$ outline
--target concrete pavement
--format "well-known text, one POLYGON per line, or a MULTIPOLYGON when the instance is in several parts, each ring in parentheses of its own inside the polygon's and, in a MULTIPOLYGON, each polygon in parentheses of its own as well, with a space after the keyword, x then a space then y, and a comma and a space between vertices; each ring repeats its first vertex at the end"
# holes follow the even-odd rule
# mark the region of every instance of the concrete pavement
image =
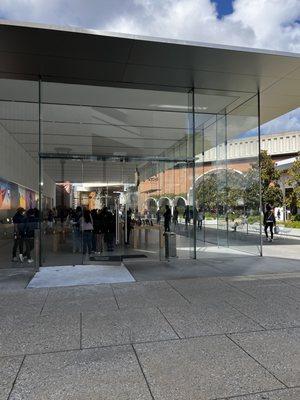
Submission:
POLYGON ((227 399, 246 400, 300 400, 300 266, 298 261, 255 257, 227 256, 215 258, 209 257, 200 261, 175 261, 167 263, 132 261, 127 267, 138 282, 40 289, 25 289, 31 274, 30 269, 0 270, 0 374, 0 400, 7 400, 94 400, 98 399, 213 400, 227 399))

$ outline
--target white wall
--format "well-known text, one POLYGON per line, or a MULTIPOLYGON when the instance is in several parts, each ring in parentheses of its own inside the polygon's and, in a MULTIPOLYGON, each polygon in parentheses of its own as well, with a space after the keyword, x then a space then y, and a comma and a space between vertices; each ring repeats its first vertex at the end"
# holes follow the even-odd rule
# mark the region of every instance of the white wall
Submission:
MULTIPOLYGON (((38 164, 8 132, 0 124, 0 178, 13 182, 38 192, 38 164)), ((43 179, 44 185, 44 190, 43 188, 44 195, 55 199, 55 183, 48 175, 44 175, 43 179)))

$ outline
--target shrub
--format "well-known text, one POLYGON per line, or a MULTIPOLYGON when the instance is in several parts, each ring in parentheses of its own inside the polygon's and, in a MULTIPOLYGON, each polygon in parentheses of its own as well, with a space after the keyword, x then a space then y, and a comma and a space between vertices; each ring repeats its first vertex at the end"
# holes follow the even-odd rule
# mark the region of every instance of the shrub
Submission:
POLYGON ((258 215, 253 215, 255 216, 250 216, 247 218, 248 222, 248 224, 250 224, 259 223, 260 221, 260 216, 258 215))
POLYGON ((288 221, 286 222, 285 223, 285 227, 292 228, 296 228, 300 229, 300 221, 288 221))

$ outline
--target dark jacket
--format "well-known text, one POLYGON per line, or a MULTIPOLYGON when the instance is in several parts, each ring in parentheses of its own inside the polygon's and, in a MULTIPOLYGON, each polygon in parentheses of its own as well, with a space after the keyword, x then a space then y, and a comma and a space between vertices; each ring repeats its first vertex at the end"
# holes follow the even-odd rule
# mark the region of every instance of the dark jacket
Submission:
POLYGON ((30 215, 25 218, 25 223, 24 234, 26 238, 34 238, 34 232, 37 228, 38 230, 38 218, 34 215, 30 215))
POLYGON ((14 215, 13 220, 14 226, 14 230, 17 235, 21 237, 24 237, 25 233, 25 227, 26 217, 22 214, 19 212, 18 212, 14 215))
POLYGON ((170 208, 166 210, 164 214, 164 219, 165 223, 169 223, 171 220, 171 215, 172 217, 171 210, 170 208))
POLYGON ((268 224, 266 223, 271 223, 275 224, 276 222, 275 216, 273 212, 271 211, 266 211, 264 214, 264 225, 268 224))

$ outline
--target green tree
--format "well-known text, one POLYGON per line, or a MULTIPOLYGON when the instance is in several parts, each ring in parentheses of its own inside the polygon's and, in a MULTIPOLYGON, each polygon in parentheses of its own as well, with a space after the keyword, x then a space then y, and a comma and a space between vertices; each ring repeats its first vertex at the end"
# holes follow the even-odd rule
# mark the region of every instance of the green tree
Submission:
POLYGON ((263 205, 269 204, 273 206, 283 206, 283 194, 278 183, 281 173, 275 168, 275 164, 270 155, 268 155, 267 151, 263 150, 260 154, 261 172, 262 194, 262 199, 263 205))
POLYGON ((217 178, 215 173, 210 173, 205 175, 199 184, 196 190, 196 200, 197 198, 199 204, 203 204, 205 208, 209 210, 216 209, 217 205, 217 195, 218 193, 217 178))
MULTIPOLYGON (((259 175, 259 163, 257 162, 243 175, 231 170, 221 170, 213 171, 204 175, 196 190, 196 198, 199 204, 203 204, 207 210, 226 208, 235 211, 240 210, 242 213, 241 206, 243 203, 246 210, 259 211, 260 199, 259 194, 260 188, 259 175)), ((278 183, 281 174, 275 167, 275 163, 266 151, 262 151, 260 155, 262 200, 264 205, 269 204, 273 206, 281 206, 283 203, 283 194, 278 183)), ((295 186, 299 187, 299 183, 295 183, 295 186)))
POLYGON ((243 181, 243 175, 231 170, 219 170, 217 171, 213 171, 204 175, 196 190, 196 198, 199 204, 203 205, 208 210, 215 210, 229 208, 233 209, 238 206, 238 202, 243 199, 243 191, 242 187, 243 181))
MULTIPOLYGON (((270 155, 268 155, 267 151, 263 150, 260 154, 261 177, 262 201, 263 205, 269 204, 273 206, 282 206, 283 202, 283 194, 278 183, 280 176, 280 171, 276 170, 275 164, 270 155)), ((259 164, 255 163, 249 171, 245 175, 245 196, 247 205, 251 208, 251 204, 257 206, 259 199, 259 164)))
POLYGON ((243 195, 245 207, 246 210, 254 210, 258 211, 259 210, 260 202, 259 193, 260 189, 259 178, 259 173, 258 164, 249 169, 245 174, 244 176, 243 187, 243 191, 244 195, 243 195))
POLYGON ((290 207, 293 214, 297 214, 297 208, 300 208, 300 155, 299 155, 294 162, 287 172, 288 178, 287 183, 293 187, 293 189, 290 195, 286 198, 286 202, 289 207, 290 207))

